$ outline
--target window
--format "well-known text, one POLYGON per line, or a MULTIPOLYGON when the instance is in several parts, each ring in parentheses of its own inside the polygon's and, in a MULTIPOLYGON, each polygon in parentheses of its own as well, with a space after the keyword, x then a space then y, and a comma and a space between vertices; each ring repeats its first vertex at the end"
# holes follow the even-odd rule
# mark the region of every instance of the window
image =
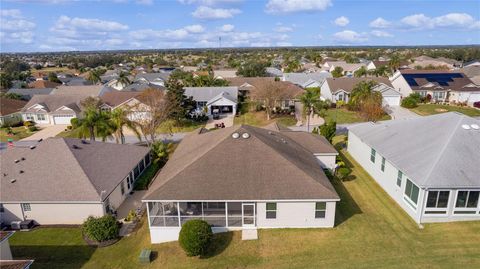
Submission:
POLYGON ((448 204, 449 196, 450 191, 429 191, 428 194, 427 203, 426 207, 429 208, 447 208, 448 204))
POLYGON ((266 218, 269 219, 276 219, 277 207, 277 203, 266 203, 266 218))
POLYGON ((197 102, 197 108, 201 108, 200 109, 206 106, 207 102, 205 101, 201 101, 197 102))
POLYGON ((372 147, 371 152, 371 157, 370 158, 371 162, 375 163, 375 158, 376 152, 372 147))
POLYGON ((2 203, 0 203, 0 213, 4 213, 4 207, 2 203))
POLYGON ((403 173, 400 171, 398 171, 397 178, 397 186, 401 187, 403 173))
POLYGON ((148 153, 145 157, 145 162, 147 165, 150 164, 150 153, 148 153))
POLYGON ((45 121, 46 119, 45 114, 37 114, 37 120, 40 121, 45 121))
POLYGON ((28 203, 23 203, 22 205, 21 203, 23 211, 31 211, 31 205, 28 203))
POLYGON ((475 208, 477 207, 480 194, 480 191, 458 191, 458 193, 456 203, 456 208, 475 208))
POLYGON ((127 184, 127 188, 129 191, 131 187, 130 176, 127 176, 126 179, 127 184))
POLYGON ((417 205, 419 192, 419 188, 408 179, 407 179, 405 191, 405 196, 408 197, 410 201, 414 203, 415 204, 411 206, 417 205))
POLYGON ((385 161, 386 161, 384 157, 382 157, 381 167, 381 171, 384 172, 385 170, 385 161))
POLYGON ((34 119, 33 114, 31 113, 26 113, 26 115, 25 116, 27 121, 33 121, 34 119))
POLYGON ((121 193, 123 196, 125 192, 124 183, 122 180, 120 187, 121 187, 121 193))
POLYGON ((445 92, 433 92, 433 99, 435 100, 444 99, 445 97, 445 92))
POLYGON ((316 202, 315 205, 315 218, 325 218, 326 212, 326 202, 316 202))
POLYGON ((425 91, 418 91, 419 95, 422 97, 426 97, 427 96, 427 92, 425 91))

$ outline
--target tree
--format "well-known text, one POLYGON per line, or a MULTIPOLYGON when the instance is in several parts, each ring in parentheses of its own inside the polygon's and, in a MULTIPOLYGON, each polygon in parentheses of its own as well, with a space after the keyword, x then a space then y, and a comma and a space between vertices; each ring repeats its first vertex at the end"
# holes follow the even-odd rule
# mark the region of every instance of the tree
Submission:
POLYGON ((318 114, 323 110, 328 108, 328 104, 325 102, 320 100, 320 88, 316 87, 317 88, 309 88, 305 89, 305 92, 300 96, 300 100, 303 106, 303 110, 304 118, 306 115, 307 121, 307 132, 309 132, 310 122, 310 117, 314 114, 318 114))
POLYGON ((213 233, 210 225, 206 221, 197 219, 189 220, 182 226, 179 236, 179 244, 184 250, 188 256, 196 256, 205 255, 207 252, 213 239, 213 233))
POLYGON ((152 154, 152 158, 154 163, 159 163, 163 166, 168 160, 169 156, 173 151, 173 144, 171 143, 167 143, 160 141, 155 141, 157 142, 153 143, 151 148, 152 154))
POLYGON ((354 76, 357 77, 366 77, 368 73, 368 72, 365 66, 360 67, 359 69, 354 72, 354 76))
POLYGON ((369 98, 369 97, 372 93, 372 88, 378 84, 374 81, 372 80, 368 80, 366 81, 362 81, 356 84, 352 90, 349 101, 348 105, 350 110, 360 110, 361 105, 363 101, 369 98))
POLYGON ((263 77, 267 76, 266 72, 266 68, 269 64, 259 62, 251 61, 253 62, 248 62, 241 65, 236 74, 244 77, 263 77))
POLYGON ((120 84, 124 86, 126 86, 130 84, 131 82, 128 76, 128 73, 122 71, 119 75, 116 83, 117 85, 120 84))
POLYGON ((99 242, 115 239, 119 236, 119 227, 116 220, 114 216, 110 215, 106 215, 102 217, 97 217, 89 216, 85 221, 82 226, 82 230, 84 235, 90 239, 99 242))
POLYGON ((1 96, 8 99, 20 100, 23 100, 23 96, 19 94, 15 93, 7 93, 1 96))
POLYGON ((84 109, 88 109, 90 108, 95 110, 99 110, 101 105, 102 105, 102 101, 99 99, 101 98, 89 96, 81 101, 80 104, 84 109))
POLYGON ((391 73, 394 73, 399 68, 400 64, 400 57, 396 54, 394 54, 389 61, 388 65, 391 71, 391 73))
POLYGON ((5 73, 1 73, 0 76, 0 88, 4 89, 8 89, 12 87, 13 83, 12 84, 13 79, 10 74, 5 73))
POLYGON ((383 98, 380 92, 373 90, 377 83, 371 79, 367 81, 363 81, 357 84, 353 89, 350 95, 350 98, 348 106, 350 110, 354 110, 359 111, 363 118, 369 121, 377 121, 383 116, 384 112, 382 106, 382 100, 383 98))
POLYGON ((184 92, 185 92, 183 84, 178 81, 174 79, 169 79, 166 84, 167 88, 167 93, 166 98, 168 101, 169 106, 168 117, 176 121, 176 122, 180 122, 184 119, 188 117, 189 113, 196 107, 196 102, 190 97, 185 96, 184 92))
POLYGON ((336 122, 334 121, 329 121, 318 127, 315 127, 313 131, 312 132, 323 136, 331 143, 334 136, 335 136, 336 132, 336 122))
POLYGON ((331 73, 334 78, 342 77, 343 75, 343 68, 339 66, 338 66, 336 67, 335 67, 333 71, 331 73))
POLYGON ((151 146, 156 140, 156 133, 161 124, 168 119, 170 112, 170 107, 171 107, 169 99, 167 98, 162 90, 154 89, 145 89, 137 98, 142 101, 135 105, 130 109, 133 111, 139 111, 144 113, 144 116, 135 119, 136 123, 148 146, 151 146))
POLYGON ((57 73, 51 72, 49 72, 48 77, 48 81, 58 83, 62 83, 58 78, 56 74, 57 73))
POLYGON ((110 113, 110 117, 109 118, 111 125, 113 134, 115 138, 117 145, 119 142, 124 145, 125 141, 125 136, 123 132, 123 128, 127 128, 133 131, 139 139, 140 141, 141 139, 139 131, 138 133, 136 122, 133 121, 129 119, 128 115, 128 111, 125 110, 121 108, 117 108, 110 113))
POLYGON ((255 89, 252 94, 252 99, 257 101, 261 103, 265 108, 267 120, 270 120, 272 112, 278 102, 280 101, 289 99, 293 97, 293 92, 290 92, 288 88, 284 86, 284 84, 280 82, 276 81, 272 81, 268 80, 269 81, 261 81, 255 89))
POLYGON ((93 69, 89 71, 87 78, 88 81, 90 81, 95 84, 99 83, 101 80, 99 71, 95 69, 93 69))
POLYGON ((104 142, 111 134, 113 129, 110 122, 108 113, 88 106, 84 113, 84 117, 80 119, 76 118, 72 119, 72 124, 73 128, 78 128, 79 132, 78 134, 79 138, 84 138, 89 137, 91 141, 94 141, 96 136, 101 137, 104 142))

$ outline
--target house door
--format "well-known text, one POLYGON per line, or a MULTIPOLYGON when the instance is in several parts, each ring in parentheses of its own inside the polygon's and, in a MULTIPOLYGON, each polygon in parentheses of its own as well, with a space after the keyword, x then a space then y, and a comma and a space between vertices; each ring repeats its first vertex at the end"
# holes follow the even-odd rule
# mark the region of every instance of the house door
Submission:
POLYGON ((243 203, 242 206, 242 226, 247 227, 255 227, 255 204, 253 203, 243 203))

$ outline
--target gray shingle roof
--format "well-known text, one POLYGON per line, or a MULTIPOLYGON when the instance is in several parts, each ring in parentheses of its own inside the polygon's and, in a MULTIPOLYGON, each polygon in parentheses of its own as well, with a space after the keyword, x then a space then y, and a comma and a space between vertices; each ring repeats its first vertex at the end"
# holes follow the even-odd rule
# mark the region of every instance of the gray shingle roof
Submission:
POLYGON ((298 199, 302 200, 315 199, 339 199, 338 195, 321 168, 313 154, 300 145, 291 138, 281 133, 251 126, 235 126, 202 134, 194 133, 187 135, 183 140, 155 180, 144 199, 150 200, 279 200, 298 199), (251 134, 249 138, 232 138, 234 132, 251 134))
POLYGON ((1 202, 22 201, 99 201, 104 199, 128 174, 135 166, 148 152, 148 148, 130 145, 124 145, 89 141, 85 145, 79 139, 63 138, 50 138, 41 142, 33 149, 16 147, 8 149, 1 153, 1 164, 2 168, 1 181, 1 194, 0 198, 1 202), (101 199, 102 190, 107 193, 101 199), (15 183, 11 183, 12 179, 16 179, 15 183), (14 160, 20 160, 17 164, 14 160), (26 159, 21 161, 22 157, 26 159))
POLYGON ((30 111, 29 108, 36 104, 40 104, 46 107, 46 112, 52 112, 63 106, 66 106, 72 109, 76 112, 80 112, 80 107, 79 103, 83 100, 88 97, 88 95, 74 94, 59 94, 57 95, 37 95, 33 96, 31 100, 26 104, 22 110, 24 112, 30 111))
POLYGON ((99 96, 101 92, 104 87, 103 85, 89 85, 83 86, 60 86, 54 89, 51 93, 52 95, 69 94, 78 94, 88 96, 99 96))
POLYGON ((46 95, 50 94, 53 90, 53 88, 41 88, 37 89, 23 88, 12 88, 6 93, 13 93, 22 95, 23 97, 27 99, 31 99, 34 95, 46 95))
POLYGON ((238 87, 232 86, 234 87, 231 86, 227 87, 185 87, 185 93, 183 93, 187 96, 192 96, 195 101, 202 101, 207 102, 219 95, 223 92, 228 93, 235 101, 236 103, 238 96, 238 87))
POLYGON ((405 174, 419 186, 436 188, 449 187, 480 187, 480 130, 464 130, 461 125, 480 125, 480 121, 456 112, 450 112, 431 116, 412 119, 359 124, 350 128, 349 131, 356 135, 365 143, 376 150, 378 154, 384 157, 405 174))
POLYGON ((310 80, 317 81, 320 85, 326 78, 330 78, 333 76, 328 72, 315 72, 313 73, 284 73, 284 81, 288 81, 301 86, 304 87, 307 82, 312 81, 310 80))
POLYGON ((160 79, 164 81, 167 81, 170 76, 170 72, 162 72, 158 73, 140 73, 135 76, 134 81, 136 81, 139 79, 143 78, 149 82, 152 82, 156 80, 156 79, 160 79))

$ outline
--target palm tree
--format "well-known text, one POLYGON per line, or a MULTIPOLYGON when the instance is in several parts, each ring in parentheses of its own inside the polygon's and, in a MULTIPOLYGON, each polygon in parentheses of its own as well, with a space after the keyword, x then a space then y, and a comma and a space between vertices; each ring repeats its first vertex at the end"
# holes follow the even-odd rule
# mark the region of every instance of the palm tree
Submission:
POLYGON ((307 88, 303 95, 300 96, 300 100, 303 105, 303 111, 307 118, 307 132, 309 132, 310 122, 310 118, 313 113, 317 112, 316 109, 318 106, 319 101, 320 103, 320 93, 319 88, 307 88))
POLYGON ((88 80, 95 84, 99 83, 101 81, 100 74, 97 69, 92 69, 91 71, 90 69, 87 79, 88 80))
POLYGON ((368 73, 368 72, 365 66, 360 67, 358 70, 357 69, 354 73, 354 76, 357 77, 361 77, 365 76, 366 77, 368 73))
POLYGON ((388 66, 389 64, 389 66, 391 70, 392 74, 399 68, 400 64, 400 57, 397 55, 393 55, 390 60, 388 66))
POLYGON ((123 128, 125 127, 131 130, 135 133, 139 140, 141 139, 140 134, 138 131, 136 127, 137 127, 134 121, 131 121, 128 117, 128 113, 127 111, 120 108, 113 110, 110 114, 109 120, 111 125, 113 134, 115 138, 117 145, 119 142, 124 145, 125 141, 125 137, 123 132, 123 128))
POLYGON ((128 73, 122 71, 119 75, 117 80, 117 84, 122 84, 120 85, 126 86, 130 84, 131 82, 129 78, 128 77, 128 73))
POLYGON ((112 134, 112 127, 109 121, 109 117, 107 113, 90 107, 84 113, 84 117, 81 119, 76 119, 72 120, 72 124, 74 128, 78 128, 79 132, 79 138, 85 138, 89 135, 90 140, 94 141, 96 136, 101 137, 103 141, 112 134))

